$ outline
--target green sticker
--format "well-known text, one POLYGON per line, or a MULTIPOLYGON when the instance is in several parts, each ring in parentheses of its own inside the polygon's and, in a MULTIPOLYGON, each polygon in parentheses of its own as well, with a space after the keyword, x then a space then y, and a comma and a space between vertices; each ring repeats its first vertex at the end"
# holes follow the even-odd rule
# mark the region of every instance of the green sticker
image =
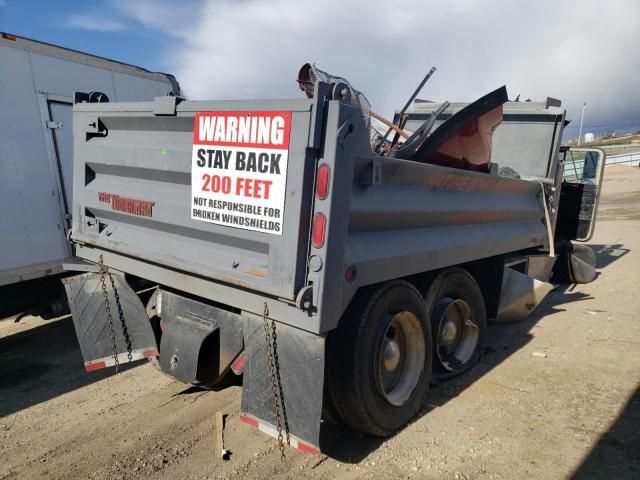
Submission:
POLYGON ((160 153, 163 157, 164 156, 168 153, 168 149, 165 147, 164 147, 160 149, 160 153))

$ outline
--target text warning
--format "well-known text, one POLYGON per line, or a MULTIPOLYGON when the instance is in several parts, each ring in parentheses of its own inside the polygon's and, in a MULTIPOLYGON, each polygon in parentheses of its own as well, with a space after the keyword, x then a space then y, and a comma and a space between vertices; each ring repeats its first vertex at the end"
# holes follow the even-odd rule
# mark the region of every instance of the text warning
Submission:
POLYGON ((198 112, 195 116, 192 162, 192 195, 191 218, 222 225, 274 234, 282 235, 291 119, 291 112, 198 112))

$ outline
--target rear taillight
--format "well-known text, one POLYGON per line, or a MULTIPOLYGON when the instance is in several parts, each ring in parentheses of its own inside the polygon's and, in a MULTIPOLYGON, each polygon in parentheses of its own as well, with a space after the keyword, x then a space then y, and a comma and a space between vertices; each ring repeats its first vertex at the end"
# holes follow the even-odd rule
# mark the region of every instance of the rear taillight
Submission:
POLYGON ((324 245, 325 237, 326 218, 324 214, 320 213, 316 213, 313 220, 312 233, 312 243, 315 248, 320 248, 324 245))
POLYGON ((317 171, 316 188, 316 192, 317 198, 322 199, 326 199, 328 195, 329 186, 330 168, 328 164, 323 164, 318 167, 317 171))

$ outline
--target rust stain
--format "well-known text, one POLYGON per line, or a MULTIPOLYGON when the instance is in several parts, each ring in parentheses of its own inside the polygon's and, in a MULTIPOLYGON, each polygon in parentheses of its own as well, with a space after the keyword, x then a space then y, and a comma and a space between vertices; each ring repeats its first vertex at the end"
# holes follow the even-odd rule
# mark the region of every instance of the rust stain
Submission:
POLYGON ((246 271, 245 273, 258 277, 262 278, 266 278, 267 274, 267 271, 260 269, 256 268, 252 268, 252 269, 246 271))

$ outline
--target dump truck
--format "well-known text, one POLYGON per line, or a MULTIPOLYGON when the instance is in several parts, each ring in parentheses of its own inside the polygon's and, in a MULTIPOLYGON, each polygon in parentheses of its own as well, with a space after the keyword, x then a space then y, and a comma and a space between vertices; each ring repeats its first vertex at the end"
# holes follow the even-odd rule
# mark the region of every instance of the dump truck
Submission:
POLYGON ((375 133, 364 97, 342 79, 307 75, 302 83, 308 98, 279 100, 188 101, 178 97, 161 97, 149 102, 77 103, 74 107, 74 175, 72 239, 82 264, 64 282, 87 372, 147 358, 161 371, 186 383, 216 388, 242 381, 241 420, 299 450, 316 454, 323 449, 321 433, 327 423, 341 423, 366 434, 386 436, 405 426, 424 406, 430 384, 468 371, 480 358, 489 320, 514 321, 530 313, 549 290, 553 274, 587 282, 594 262, 572 242, 591 237, 605 156, 599 149, 572 151, 560 147, 566 112, 555 102, 509 102, 503 87, 470 104, 415 102, 392 122, 391 135, 375 133), (567 161, 584 166, 587 156, 596 168, 592 179, 564 178, 567 161), (141 278, 149 283, 142 293, 132 286, 141 278))
POLYGON ((178 82, 172 75, 148 71, 139 67, 0 31, 0 106, 0 155, 2 168, 0 202, 4 206, 0 211, 0 286, 61 274, 64 262, 73 259, 72 245, 67 238, 71 225, 73 152, 72 108, 74 101, 74 93, 97 96, 97 90, 102 100, 122 101, 149 100, 169 93, 177 95, 181 94, 178 82))

